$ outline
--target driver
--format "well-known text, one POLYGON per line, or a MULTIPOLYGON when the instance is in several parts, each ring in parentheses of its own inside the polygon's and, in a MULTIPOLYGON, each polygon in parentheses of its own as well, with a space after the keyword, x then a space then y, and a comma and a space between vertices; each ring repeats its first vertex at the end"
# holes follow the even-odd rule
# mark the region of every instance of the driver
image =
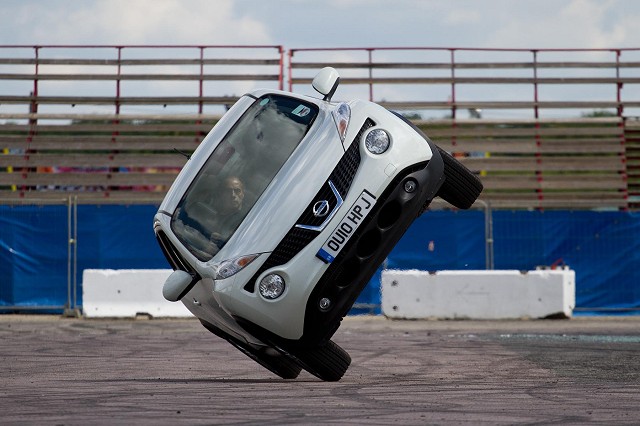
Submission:
POLYGON ((220 182, 213 183, 206 192, 202 191, 179 210, 177 217, 178 226, 182 228, 182 233, 188 235, 194 245, 198 246, 201 251, 212 256, 224 245, 229 237, 242 220, 244 216, 244 204, 245 192, 244 185, 238 177, 232 176, 220 182))
POLYGON ((216 219, 217 225, 214 229, 218 230, 223 233, 230 233, 239 223, 242 219, 243 202, 245 194, 243 182, 237 177, 233 176, 225 179, 220 186, 215 192, 211 200, 216 212, 216 219))

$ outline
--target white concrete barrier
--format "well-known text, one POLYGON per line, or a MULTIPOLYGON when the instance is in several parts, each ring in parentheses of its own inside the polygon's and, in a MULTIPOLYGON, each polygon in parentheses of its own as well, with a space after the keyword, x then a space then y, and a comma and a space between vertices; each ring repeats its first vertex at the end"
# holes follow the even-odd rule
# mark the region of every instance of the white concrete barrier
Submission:
POLYGON ((120 270, 88 269, 83 271, 83 312, 85 316, 90 318, 103 317, 134 317, 138 315, 149 315, 153 317, 188 317, 193 316, 181 302, 168 302, 162 295, 162 287, 167 277, 171 274, 172 270, 120 270))
POLYGON ((522 318, 542 318, 557 315, 571 317, 575 303, 575 271, 568 269, 540 270, 522 272, 514 270, 441 271, 434 273, 415 270, 385 270, 382 274, 382 313, 388 317, 402 319, 424 319, 428 318, 451 319, 499 319, 522 318))

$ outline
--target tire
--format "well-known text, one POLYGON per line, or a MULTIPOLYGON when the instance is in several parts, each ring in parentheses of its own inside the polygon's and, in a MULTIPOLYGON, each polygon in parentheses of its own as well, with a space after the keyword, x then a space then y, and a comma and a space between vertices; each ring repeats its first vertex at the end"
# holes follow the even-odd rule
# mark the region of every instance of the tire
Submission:
POLYGON ((334 342, 330 340, 325 344, 320 346, 297 349, 291 353, 306 370, 313 375, 324 381, 339 381, 343 376, 347 370, 351 362, 351 357, 347 352, 334 342))
POLYGON ((444 163, 444 171, 445 179, 440 189, 436 195, 440 197, 455 207, 461 209, 466 209, 470 208, 479 196, 483 189, 483 185, 479 178, 469 170, 461 163, 448 153, 439 147, 437 148, 444 163))
POLYGON ((203 326, 212 333, 228 342, 244 354, 273 373, 284 379, 295 379, 303 369, 295 360, 271 347, 267 346, 257 348, 227 333, 210 323, 201 320, 203 326))

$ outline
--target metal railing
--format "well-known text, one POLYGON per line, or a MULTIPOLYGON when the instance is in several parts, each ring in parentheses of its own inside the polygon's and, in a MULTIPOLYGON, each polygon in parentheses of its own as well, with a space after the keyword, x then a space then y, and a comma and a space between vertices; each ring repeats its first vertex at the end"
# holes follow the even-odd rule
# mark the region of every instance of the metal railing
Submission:
MULTIPOLYGON (((38 119, 41 106, 54 105, 74 108, 81 105, 111 106, 110 113, 117 115, 128 113, 121 109, 125 106, 158 106, 164 109, 168 106, 185 105, 197 107, 191 113, 204 114, 206 105, 229 105, 237 100, 238 95, 220 94, 229 83, 245 82, 250 83, 238 86, 240 96, 246 88, 257 82, 275 82, 279 89, 283 89, 283 46, 207 45, 23 45, 0 46, 0 82, 10 82, 14 88, 12 92, 23 91, 15 94, 2 93, 1 103, 28 106, 29 115, 1 114, 0 118, 13 118, 26 117, 32 120, 38 119), (215 93, 209 96, 206 84, 224 82, 214 87, 215 93), (172 94, 172 88, 184 82, 189 83, 172 94), (68 82, 79 87, 69 90, 68 82), (80 88, 82 84, 88 85, 87 89, 80 88), (163 94, 157 96, 152 95, 158 91, 163 94), (124 86, 132 81, 136 84, 124 86), (28 84, 20 86, 20 81, 28 84)), ((45 119, 56 115, 44 115, 45 119)))
POLYGON ((639 78, 636 73, 640 68, 640 48, 582 49, 512 49, 421 47, 366 47, 362 48, 302 48, 288 50, 288 72, 289 90, 293 91, 300 84, 308 85, 311 80, 308 71, 327 66, 335 67, 342 72, 341 84, 359 86, 364 89, 360 94, 368 94, 368 99, 394 109, 429 110, 448 110, 452 119, 459 119, 459 111, 470 110, 473 118, 475 112, 486 110, 529 110, 532 118, 541 118, 543 112, 550 110, 610 109, 613 114, 622 117, 627 109, 633 108, 636 115, 640 104, 639 78), (432 100, 421 94, 422 99, 410 100, 408 92, 397 88, 403 85, 410 86, 410 91, 425 94, 432 88, 435 95, 432 100), (570 94, 564 90, 571 87, 590 88, 593 93, 582 90, 570 94), (473 87, 490 88, 474 99, 473 87), (391 92, 387 89, 393 85, 396 89, 391 92), (390 99, 389 92, 396 96, 390 99))
POLYGON ((640 206, 640 139, 634 114, 640 115, 640 49, 483 49, 414 47, 289 49, 286 64, 282 46, 101 46, 0 46, 0 124, 0 200, 78 196, 81 203, 158 203, 184 162, 174 149, 190 153, 237 95, 257 85, 271 84, 275 88, 284 88, 286 74, 289 89, 313 95, 309 82, 319 68, 329 65, 339 69, 341 76, 340 98, 367 98, 391 109, 402 110, 436 142, 482 176, 486 188, 482 199, 497 208, 635 209, 640 206))

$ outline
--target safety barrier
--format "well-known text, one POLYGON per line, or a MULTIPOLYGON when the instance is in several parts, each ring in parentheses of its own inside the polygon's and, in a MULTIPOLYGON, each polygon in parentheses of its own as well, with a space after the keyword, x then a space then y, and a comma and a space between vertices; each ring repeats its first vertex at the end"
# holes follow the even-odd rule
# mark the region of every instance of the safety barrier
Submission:
POLYGON ((193 316, 182 303, 175 303, 165 300, 162 295, 162 288, 165 280, 171 274, 172 270, 146 270, 142 269, 134 270, 108 270, 88 269, 83 272, 82 282, 83 294, 83 315, 88 318, 102 318, 109 317, 134 318, 138 316, 161 317, 188 317, 193 316))
POLYGON ((513 271, 439 271, 432 273, 414 270, 388 270, 382 272, 382 310, 385 316, 396 319, 503 319, 526 318, 571 317, 575 306, 575 272, 567 268, 555 270, 513 271))
MULTIPOLYGON (((382 313, 389 318, 400 319, 486 319, 571 317, 575 306, 575 272, 566 268, 555 270, 531 271, 438 271, 433 273, 411 270, 383 270, 381 283, 382 297, 382 313)), ((103 318, 107 317, 134 318, 139 316, 160 317, 189 317, 193 315, 180 303, 167 302, 162 296, 162 285, 172 270, 90 270, 83 271, 83 315, 88 318, 103 318)))

